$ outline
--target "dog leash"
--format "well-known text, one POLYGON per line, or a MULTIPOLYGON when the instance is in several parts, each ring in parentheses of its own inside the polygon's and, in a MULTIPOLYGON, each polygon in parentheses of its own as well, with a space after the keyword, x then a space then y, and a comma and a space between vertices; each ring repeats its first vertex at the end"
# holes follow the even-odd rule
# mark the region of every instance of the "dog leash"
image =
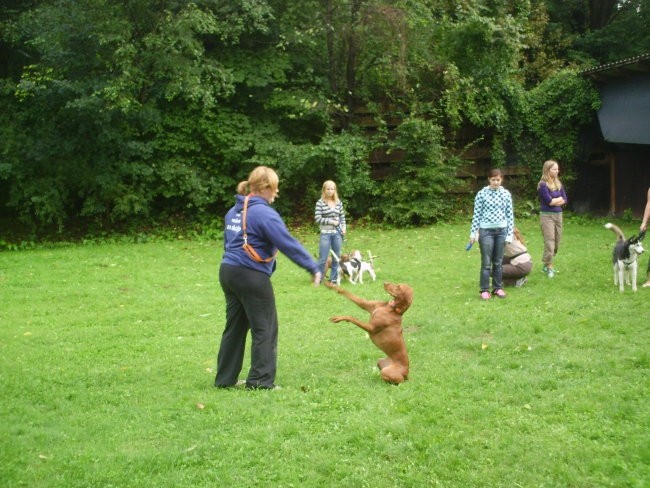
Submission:
POLYGON ((346 238, 345 239, 345 234, 344 234, 340 225, 337 225, 336 227, 336 231, 338 232, 341 237, 342 241, 345 242, 346 238))

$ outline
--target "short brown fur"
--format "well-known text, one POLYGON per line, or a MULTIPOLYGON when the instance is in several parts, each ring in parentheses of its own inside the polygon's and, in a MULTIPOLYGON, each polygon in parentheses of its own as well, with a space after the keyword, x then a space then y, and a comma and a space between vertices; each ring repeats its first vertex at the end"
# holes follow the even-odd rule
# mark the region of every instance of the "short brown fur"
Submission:
POLYGON ((387 357, 379 359, 377 364, 381 372, 382 379, 387 382, 395 384, 401 383, 408 379, 409 369, 409 360, 402 330, 402 317, 411 305, 413 298, 413 289, 407 284, 396 284, 385 282, 384 289, 394 298, 389 301, 372 301, 361 298, 338 286, 329 283, 325 284, 347 298, 371 314, 369 323, 350 316, 334 316, 329 320, 335 323, 346 321, 354 324, 366 331, 375 345, 385 353, 387 357))

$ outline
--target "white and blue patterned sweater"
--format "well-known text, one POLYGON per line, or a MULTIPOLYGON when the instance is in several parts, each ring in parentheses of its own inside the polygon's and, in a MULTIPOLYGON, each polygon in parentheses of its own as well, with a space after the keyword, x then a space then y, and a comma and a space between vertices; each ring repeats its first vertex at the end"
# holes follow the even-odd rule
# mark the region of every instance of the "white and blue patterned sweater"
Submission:
POLYGON ((470 230, 470 239, 473 238, 477 239, 479 229, 501 228, 506 228, 506 241, 511 242, 514 229, 514 216, 512 198, 510 192, 501 186, 495 190, 487 186, 478 192, 475 198, 473 217, 470 230))

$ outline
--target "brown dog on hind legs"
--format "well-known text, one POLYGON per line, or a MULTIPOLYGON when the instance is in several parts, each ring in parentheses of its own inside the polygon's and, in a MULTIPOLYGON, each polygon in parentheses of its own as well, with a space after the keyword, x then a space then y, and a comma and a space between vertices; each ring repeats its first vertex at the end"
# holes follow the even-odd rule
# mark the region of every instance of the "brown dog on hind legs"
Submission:
POLYGON ((354 324, 366 331, 374 344, 386 354, 385 358, 379 359, 377 363, 384 381, 398 385, 408 379, 409 367, 409 360, 402 330, 402 317, 411 305, 413 298, 413 291, 411 287, 405 284, 384 283, 384 289, 393 299, 389 301, 377 301, 365 300, 334 284, 326 283, 326 285, 347 298, 363 309, 370 313, 369 322, 364 322, 352 316, 334 316, 329 319, 335 323, 346 321, 354 324))

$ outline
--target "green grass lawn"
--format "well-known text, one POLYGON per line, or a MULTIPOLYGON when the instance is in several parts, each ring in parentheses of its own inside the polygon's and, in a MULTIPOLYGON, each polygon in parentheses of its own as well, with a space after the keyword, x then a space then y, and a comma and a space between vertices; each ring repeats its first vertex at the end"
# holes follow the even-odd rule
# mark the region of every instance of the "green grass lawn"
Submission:
MULTIPOLYGON (((367 298, 384 299, 383 280, 409 283, 415 290, 414 304, 403 319, 411 363, 410 380, 399 387, 383 384, 375 365, 380 353, 361 330, 350 324, 330 324, 328 316, 344 313, 366 318, 365 312, 324 287, 312 288, 307 274, 281 256, 274 279, 280 322, 278 392, 213 389, 216 353, 224 323, 224 301, 216 278, 222 243, 201 240, 44 247, 29 251, 0 253, 0 381, 0 485, 8 487, 425 487, 647 487, 650 483, 650 417, 649 398, 650 288, 621 292, 614 286, 610 258, 615 235, 600 222, 566 219, 564 241, 556 264, 561 273, 551 280, 540 272, 541 236, 536 219, 519 222, 536 262, 527 285, 520 289, 508 288, 508 299, 483 302, 478 298, 479 251, 464 251, 470 222, 406 230, 351 230, 346 247, 375 253, 378 282, 344 286, 367 298)), ((310 250, 316 252, 317 235, 299 234, 310 250)), ((621 224, 628 235, 638 228, 621 224)), ((643 276, 649 253, 641 261, 643 276)))

